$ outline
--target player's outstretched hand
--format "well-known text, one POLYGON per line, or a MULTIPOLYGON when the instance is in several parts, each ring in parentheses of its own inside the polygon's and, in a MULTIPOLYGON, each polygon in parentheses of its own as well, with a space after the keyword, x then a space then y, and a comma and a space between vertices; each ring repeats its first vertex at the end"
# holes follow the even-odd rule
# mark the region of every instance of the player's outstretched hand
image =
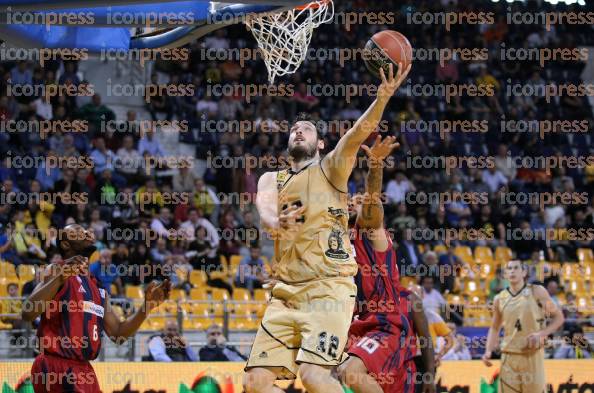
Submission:
POLYGON ((169 297, 169 293, 171 288, 171 284, 168 278, 163 281, 164 282, 158 283, 153 281, 146 286, 145 291, 145 303, 146 311, 149 312, 160 305, 164 301, 169 297))
POLYGON ((382 99, 387 100, 392 97, 395 92, 403 82, 406 78, 411 69, 411 65, 410 63, 406 69, 404 69, 402 63, 398 63, 398 70, 396 76, 394 76, 393 68, 393 64, 389 64, 389 72, 387 78, 383 68, 380 68, 380 73, 382 81, 378 89, 377 96, 382 99))
POLYGON ((279 217, 279 232, 278 236, 290 236, 296 232, 302 224, 303 215, 305 211, 305 207, 301 206, 291 205, 280 212, 279 217))
POLYGON ((482 360, 484 364, 488 367, 491 367, 492 365, 491 358, 492 354, 489 352, 484 352, 486 353, 482 356, 482 360))
POLYGON ((361 147, 365 152, 368 158, 371 165, 380 164, 385 158, 389 156, 393 149, 399 147, 399 143, 396 141, 396 137, 392 136, 388 136, 382 139, 380 135, 377 135, 373 145, 370 147, 366 145, 361 145, 361 147))

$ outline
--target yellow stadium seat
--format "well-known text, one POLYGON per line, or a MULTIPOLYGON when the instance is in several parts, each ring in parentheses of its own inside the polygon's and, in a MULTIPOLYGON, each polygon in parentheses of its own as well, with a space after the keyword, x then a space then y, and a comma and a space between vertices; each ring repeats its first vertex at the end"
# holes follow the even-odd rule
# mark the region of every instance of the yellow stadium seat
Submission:
POLYGON ((239 265, 243 257, 240 255, 232 255, 229 260, 229 267, 232 268, 237 268, 239 265))
POLYGON ((577 251, 578 261, 581 262, 586 262, 591 263, 589 262, 594 262, 594 254, 592 250, 592 249, 583 248, 579 248, 577 251))
POLYGON ((493 254, 490 248, 489 247, 481 246, 477 246, 474 251, 474 259, 477 264, 487 264, 492 265, 494 262, 493 254))
POLYGON ((161 330, 165 327, 165 322, 169 319, 168 317, 158 316, 149 316, 149 318, 147 319, 152 330, 161 330))
POLYGON ((220 255, 219 260, 221 265, 224 266, 228 266, 229 263, 227 259, 224 255, 220 255))
POLYGON ((568 287, 565 288, 566 290, 575 294, 579 297, 579 296, 583 296, 587 295, 587 290, 585 286, 583 281, 579 280, 574 280, 570 282, 569 283, 568 287))
POLYGON ((458 305, 462 304, 462 300, 460 296, 459 295, 449 294, 446 296, 446 300, 448 304, 453 305, 458 305))
POLYGON ((266 302, 266 304, 269 300, 269 296, 270 296, 268 291, 263 289, 255 289, 254 292, 254 300, 257 301, 262 302, 266 302))
POLYGON ((233 297, 232 295, 233 300, 238 301, 247 301, 252 299, 248 290, 244 288, 235 288, 233 291, 233 297))
POLYGON ((141 287, 139 286, 131 285, 127 285, 125 289, 125 294, 127 298, 136 299, 140 299, 144 298, 144 293, 141 287))
POLYGON ((189 298, 192 300, 206 300, 208 299, 208 295, 206 290, 207 289, 203 287, 201 288, 194 288, 190 289, 190 293, 189 298))
POLYGON ((181 303, 183 311, 184 309, 188 314, 203 315, 204 313, 209 314, 211 310, 211 307, 210 302, 202 301, 197 302, 194 301, 190 302, 185 302, 181 303))
POLYGON ((445 245, 439 244, 440 245, 436 245, 433 250, 434 252, 439 254, 443 254, 447 253, 447 248, 445 245))
POLYGON ((19 265, 17 271, 19 277, 21 281, 25 281, 25 282, 33 280, 35 276, 35 269, 36 269, 34 265, 19 265))
POLYGON ((15 267, 12 263, 1 261, 0 262, 0 277, 8 278, 13 279, 17 277, 17 273, 15 267))
POLYGON ((252 314, 248 311, 241 311, 243 312, 235 313, 229 321, 230 329, 235 330, 240 330, 244 331, 253 330, 257 329, 259 322, 257 319, 253 318, 252 314))
POLYGON ((147 331, 152 330, 152 326, 148 319, 145 319, 142 323, 139 329, 139 331, 147 331))
POLYGON ((213 301, 220 302, 224 301, 229 300, 229 294, 227 290, 222 288, 210 287, 209 288, 209 289, 211 293, 211 298, 213 301))
POLYGON ((474 295, 480 290, 478 282, 474 280, 467 280, 465 283, 464 292, 469 295, 474 295))
POLYGON ((207 276, 205 272, 201 270, 192 270, 190 274, 189 280, 191 284, 195 287, 198 287, 206 285, 207 280, 207 276))
POLYGON ((167 300, 164 302, 156 309, 154 311, 155 314, 169 314, 173 315, 177 314, 178 310, 178 305, 177 301, 171 300, 167 300))
POLYGON ((417 284, 417 278, 415 277, 405 276, 401 276, 400 279, 401 284, 404 288, 409 289, 413 286, 417 284))
POLYGON ((172 300, 181 300, 185 299, 186 294, 184 290, 182 289, 172 289, 170 292, 170 297, 168 297, 172 300))
POLYGON ((495 260, 496 260, 498 264, 504 264, 506 263, 513 258, 512 251, 510 248, 506 247, 498 246, 495 251, 495 260))
POLYGON ((454 254, 460 258, 464 263, 473 264, 474 262, 473 256, 470 247, 466 246, 456 246, 454 250, 454 254))

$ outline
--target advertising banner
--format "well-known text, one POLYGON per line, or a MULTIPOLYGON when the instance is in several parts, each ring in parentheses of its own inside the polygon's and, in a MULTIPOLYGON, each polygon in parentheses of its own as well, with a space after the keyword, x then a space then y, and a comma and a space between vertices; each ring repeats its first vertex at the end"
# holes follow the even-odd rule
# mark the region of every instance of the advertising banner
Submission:
MULTIPOLYGON (((242 393, 243 363, 220 362, 172 363, 140 362, 96 362, 92 365, 96 371, 103 393, 242 393)), ((495 380, 499 365, 496 361, 493 367, 488 368, 479 361, 451 361, 441 364, 438 374, 438 393, 496 393, 495 380)), ((594 393, 594 360, 547 360, 545 364, 547 381, 550 386, 549 393, 594 393)), ((28 380, 31 362, 0 362, 0 382, 2 386, 2 393, 30 393, 34 392, 28 380)), ((277 384, 290 393, 303 393, 304 389, 298 380, 293 382, 284 381, 277 384)))

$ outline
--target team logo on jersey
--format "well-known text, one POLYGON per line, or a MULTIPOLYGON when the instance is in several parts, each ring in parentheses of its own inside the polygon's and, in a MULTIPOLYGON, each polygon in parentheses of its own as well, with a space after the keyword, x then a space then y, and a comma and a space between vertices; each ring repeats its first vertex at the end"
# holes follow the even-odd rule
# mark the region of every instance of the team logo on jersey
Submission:
POLYGON ((283 187, 287 179, 288 173, 288 171, 284 170, 282 171, 277 172, 276 180, 277 182, 277 190, 279 190, 280 191, 283 187))
POLYGON ((345 231, 337 227, 332 229, 330 234, 328 238, 328 248, 325 252, 325 255, 329 258, 336 259, 345 260, 349 258, 349 254, 344 248, 343 236, 345 231))
POLYGON ((90 301, 84 301, 83 304, 83 312, 87 313, 87 312, 95 315, 102 318, 104 317, 104 307, 90 301))
POLYGON ((345 209, 328 207, 328 212, 332 215, 336 217, 344 216, 348 217, 348 213, 345 209))

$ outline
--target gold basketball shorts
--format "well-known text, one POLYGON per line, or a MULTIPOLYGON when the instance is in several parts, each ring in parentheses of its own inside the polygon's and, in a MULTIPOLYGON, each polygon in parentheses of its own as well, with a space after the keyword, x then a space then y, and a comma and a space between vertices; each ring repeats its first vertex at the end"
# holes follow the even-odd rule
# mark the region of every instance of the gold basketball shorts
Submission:
POLYGON ((330 367, 341 364, 348 356, 344 351, 348 338, 348 331, 351 323, 356 297, 356 286, 352 277, 337 277, 296 284, 277 283, 272 291, 272 296, 258 331, 245 370, 257 367, 265 367, 276 373, 278 379, 296 379, 299 364, 307 363, 330 367))

